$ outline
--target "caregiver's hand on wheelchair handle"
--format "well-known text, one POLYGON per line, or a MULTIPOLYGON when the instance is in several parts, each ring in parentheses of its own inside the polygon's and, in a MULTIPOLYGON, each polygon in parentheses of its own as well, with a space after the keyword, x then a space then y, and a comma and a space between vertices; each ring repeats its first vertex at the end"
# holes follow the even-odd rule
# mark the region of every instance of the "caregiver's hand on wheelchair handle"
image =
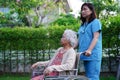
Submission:
POLYGON ((83 54, 86 56, 90 56, 91 54, 91 50, 86 50, 83 54))

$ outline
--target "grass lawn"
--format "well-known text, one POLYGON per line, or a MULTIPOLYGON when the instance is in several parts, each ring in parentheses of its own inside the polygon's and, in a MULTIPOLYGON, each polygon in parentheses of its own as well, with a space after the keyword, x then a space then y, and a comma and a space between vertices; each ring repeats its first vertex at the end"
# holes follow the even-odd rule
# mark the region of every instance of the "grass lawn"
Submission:
POLYGON ((116 80, 116 78, 112 76, 110 77, 101 77, 100 80, 116 80))
MULTIPOLYGON (((3 74, 5 75, 0 75, 0 80, 30 80, 30 75, 26 75, 20 74, 21 75, 15 74, 5 74, 7 75, 3 74)), ((113 76, 108 76, 110 77, 101 77, 100 80, 115 80, 117 79, 113 76)))
POLYGON ((0 75, 0 80, 30 80, 30 75, 26 75, 20 74, 21 75, 15 74, 3 74, 5 75, 0 75))

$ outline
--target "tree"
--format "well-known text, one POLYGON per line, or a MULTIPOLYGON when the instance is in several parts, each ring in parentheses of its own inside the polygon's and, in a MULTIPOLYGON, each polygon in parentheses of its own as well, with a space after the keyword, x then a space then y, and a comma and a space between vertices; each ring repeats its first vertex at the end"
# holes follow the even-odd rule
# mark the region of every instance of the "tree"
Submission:
POLYGON ((28 23, 29 26, 30 24, 30 26, 34 24, 35 26, 39 26, 41 23, 43 19, 43 17, 44 19, 46 15, 49 15, 47 14, 56 8, 54 7, 58 6, 54 4, 57 4, 56 0, 51 0, 53 1, 49 0, 9 0, 3 1, 5 0, 0 0, 0 6, 2 7, 6 7, 10 8, 10 12, 11 14, 16 13, 19 15, 19 19, 26 24, 28 23), (32 13, 32 17, 31 15, 32 13))
MULTIPOLYGON (((56 13, 57 15, 57 11, 53 12, 55 13, 50 13, 52 12, 56 9, 57 5, 56 6, 54 1, 52 1, 52 2, 48 0, 44 1, 46 0, 43 0, 43 3, 41 5, 39 4, 32 9, 31 10, 30 12, 29 10, 29 15, 27 15, 27 19, 29 23, 30 26, 33 22, 33 25, 37 26, 35 27, 39 27, 39 25, 41 25, 44 19, 49 17, 49 16, 47 15, 56 13)), ((58 10, 58 9, 57 8, 57 10, 58 10)), ((49 19, 47 19, 47 20, 48 20, 49 19)))
POLYGON ((101 15, 103 16, 110 15, 110 12, 119 12, 119 8, 118 5, 119 5, 117 1, 115 0, 84 0, 82 1, 88 2, 92 2, 94 4, 96 11, 97 14, 99 18, 100 16, 101 15), (107 15, 103 15, 100 13, 105 10, 106 14, 107 15))

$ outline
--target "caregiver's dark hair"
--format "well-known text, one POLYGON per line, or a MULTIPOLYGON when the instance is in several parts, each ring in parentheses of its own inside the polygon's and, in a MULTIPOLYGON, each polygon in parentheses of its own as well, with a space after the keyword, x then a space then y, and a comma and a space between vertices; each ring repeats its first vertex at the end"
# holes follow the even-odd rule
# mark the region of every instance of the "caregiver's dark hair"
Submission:
MULTIPOLYGON (((83 6, 87 6, 92 12, 91 16, 90 14, 89 22, 87 23, 89 23, 95 19, 96 17, 97 19, 97 17, 94 6, 92 5, 94 4, 88 3, 84 3, 81 8, 81 13, 83 9, 83 6)), ((82 25, 85 23, 86 19, 82 17, 82 13, 80 18, 82 22, 82 25)))

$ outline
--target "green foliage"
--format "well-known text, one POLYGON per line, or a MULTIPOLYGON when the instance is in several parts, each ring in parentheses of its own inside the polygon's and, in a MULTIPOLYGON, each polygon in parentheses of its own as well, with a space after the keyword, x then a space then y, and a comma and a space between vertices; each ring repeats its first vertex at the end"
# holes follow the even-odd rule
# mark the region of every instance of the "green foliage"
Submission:
MULTIPOLYGON (((88 2, 92 2, 94 4, 96 11, 96 12, 99 18, 101 13, 104 9, 106 11, 106 15, 102 15, 101 17, 111 15, 109 14, 112 10, 114 12, 118 12, 119 13, 120 12, 119 7, 120 9, 118 1, 114 0, 87 0, 87 3, 88 2)), ((82 0, 85 1, 86 1, 86 0, 82 0)))
POLYGON ((102 21, 103 28, 102 30, 103 38, 103 48, 107 48, 111 50, 109 50, 109 55, 112 54, 116 55, 120 54, 119 52, 120 46, 120 15, 116 15, 118 16, 113 16, 115 17, 112 16, 107 19, 108 20, 104 19, 100 21, 102 21))
POLYGON ((30 78, 30 74, 2 74, 4 75, 0 75, 0 80, 29 80, 30 78))
POLYGON ((38 45, 41 45, 42 42, 44 44, 45 43, 44 40, 45 40, 47 35, 46 34, 46 29, 42 28, 38 29, 34 28, 26 28, 28 27, 22 28, 17 27, 15 28, 1 28, 0 30, 0 34, 2 41, 0 42, 4 45, 1 45, 1 48, 7 49, 11 49, 12 48, 16 50, 19 49, 19 50, 23 49, 21 50, 26 49, 33 49, 42 48, 42 47, 38 45))
POLYGON ((21 38, 26 39, 39 38, 45 38, 46 37, 46 33, 45 35, 46 32, 46 29, 44 28, 38 28, 40 29, 34 28, 30 28, 24 27, 26 28, 20 27, 22 28, 17 27, 15 28, 1 28, 0 31, 1 35, 0 33, 1 39, 23 39, 21 38))
MULTIPOLYGON (((0 76, 0 80, 29 80, 31 76, 29 75, 31 74, 23 74, 25 75, 21 74, 5 74, 0 76)), ((112 75, 108 76, 107 77, 105 76, 100 76, 100 80, 115 80, 115 77, 112 75)), ((109 74, 108 73, 108 75, 109 75, 109 74)))
MULTIPOLYGON (((11 48, 16 50, 17 49, 21 50, 26 49, 32 50, 37 49, 41 50, 42 49, 49 49, 47 48, 55 49, 59 47, 60 45, 60 38, 62 37, 62 33, 63 33, 65 29, 71 29, 77 32, 79 28, 80 24, 68 25, 67 26, 63 25, 53 24, 55 25, 52 25, 46 28, 45 27, 37 28, 20 27, 10 28, 0 28, 0 37, 1 41, 0 44, 3 44, 1 45, 0 45, 0 49, 4 49, 6 50, 11 48)), ((119 28, 120 22, 120 16, 118 15, 114 17, 114 16, 108 18, 107 20, 103 19, 101 20, 102 24, 103 43, 103 48, 111 48, 111 53, 115 53, 115 55, 119 54, 119 51, 116 49, 119 49, 120 45, 120 40, 119 38, 120 34, 119 30, 120 32, 120 26, 119 28)))
POLYGON ((79 20, 75 18, 71 15, 70 14, 68 15, 61 15, 61 17, 57 19, 57 20, 52 23, 53 25, 57 25, 56 24, 61 26, 62 25, 67 26, 79 24, 79 20))
POLYGON ((22 50, 26 49, 33 50, 39 49, 40 50, 51 48, 54 49, 59 47, 60 45, 60 39, 62 36, 64 30, 67 29, 73 29, 73 30, 77 28, 79 26, 67 26, 69 27, 63 26, 59 26, 55 25, 57 26, 53 26, 46 28, 43 27, 39 28, 33 28, 23 27, 7 28, 0 28, 0 37, 1 41, 0 44, 3 44, 1 45, 0 45, 0 49, 3 50, 11 49, 16 50, 22 50), (56 44, 57 43, 59 44, 56 44))
POLYGON ((100 80, 115 80, 116 79, 115 76, 111 75, 112 76, 104 77, 100 77, 100 80))
POLYGON ((9 0, 3 1, 5 0, 0 0, 0 6, 5 7, 9 7, 10 8, 15 10, 13 11, 15 11, 19 14, 21 18, 25 16, 27 14, 25 13, 29 13, 27 12, 32 8, 37 6, 38 5, 42 5, 42 4, 44 0, 9 0))
POLYGON ((22 25, 23 23, 18 19, 17 12, 16 14, 11 12, 7 13, 4 13, 0 12, 0 19, 3 19, 1 20, 0 21, 0 27, 4 27, 8 26, 13 27, 14 25, 18 26, 16 25, 22 25), (14 17, 14 15, 15 15, 15 16, 14 17))
MULTIPOLYGON (((116 41, 117 40, 119 40, 120 30, 120 15, 114 17, 110 17, 106 20, 101 20, 103 24, 103 35, 104 33, 103 37, 107 37, 107 40, 112 39, 110 40, 115 39, 116 39, 115 41, 113 41, 115 40, 111 41, 111 45, 111 46, 115 46, 113 45, 112 44, 114 42, 116 42, 116 41)), ((105 46, 104 45, 104 47, 105 47, 105 46)))
MULTIPOLYGON (((27 25, 27 27, 30 23, 28 19, 27 18, 31 13, 30 14, 31 9, 34 13, 32 13, 32 18, 31 16, 29 17, 33 19, 33 22, 34 20, 37 24, 39 16, 42 16, 42 17, 47 15, 49 11, 54 9, 52 8, 56 6, 52 5, 55 3, 53 1, 43 0, 9 0, 3 1, 5 0, 0 0, 0 7, 5 8, 9 8, 9 10, 10 10, 8 14, 9 14, 9 18, 10 18, 9 20, 8 17, 4 17, 2 23, 4 24, 8 24, 8 23, 13 24, 15 25, 19 23, 17 23, 11 19, 11 17, 10 16, 15 13, 18 15, 17 18, 18 19, 20 23, 19 22, 20 26, 23 25, 27 25), (36 11, 40 13, 36 13, 35 10, 40 10, 40 11, 36 11), (34 15, 36 19, 34 19, 33 15, 34 15), (42 12, 41 9, 41 5, 43 9, 42 8, 42 12), (39 12, 41 11, 41 13, 39 12), (42 13, 42 15, 40 14, 42 13), (11 22, 12 20, 12 23, 11 22)), ((35 24, 31 22, 31 24, 32 24, 36 25, 35 24)))

